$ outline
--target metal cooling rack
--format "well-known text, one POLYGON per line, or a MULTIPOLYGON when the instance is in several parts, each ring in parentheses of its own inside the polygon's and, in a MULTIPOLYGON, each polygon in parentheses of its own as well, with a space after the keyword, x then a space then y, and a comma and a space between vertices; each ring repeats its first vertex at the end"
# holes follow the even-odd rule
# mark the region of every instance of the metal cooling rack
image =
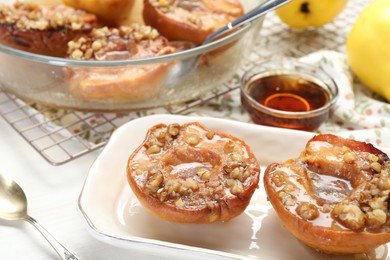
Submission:
MULTIPOLYGON (((53 111, 53 108, 37 106, 34 104, 28 104, 13 95, 6 92, 0 88, 0 114, 6 122, 10 125, 40 154, 52 165, 61 165, 104 146, 112 132, 114 130, 124 123, 135 118, 141 117, 146 111, 126 113, 89 113, 66 110, 59 110, 53 111), (98 136, 98 138, 93 138, 93 136, 98 136)), ((210 92, 196 100, 183 104, 161 108, 158 112, 174 114, 179 114, 183 113, 191 108, 205 104, 210 100, 218 97, 238 88, 238 85, 223 85, 223 86, 210 92)))
MULTIPOLYGON (((128 121, 146 115, 146 111, 133 112, 124 114, 116 113, 90 113, 62 110, 53 111, 53 108, 41 107, 35 104, 27 103, 4 91, 0 87, 0 116, 11 126, 41 155, 52 165, 61 165, 102 147, 106 144, 113 130, 128 121)), ((322 49, 336 50, 343 52, 344 50, 346 36, 360 11, 368 4, 370 0, 351 0, 341 15, 333 22, 323 27, 311 30, 299 31, 291 29, 281 23, 274 14, 269 14, 260 33, 260 39, 256 44, 251 55, 245 63, 241 72, 244 72, 246 67, 254 62, 266 60, 276 56, 283 56, 298 57, 322 49)), ((239 82, 231 81, 194 101, 179 105, 160 108, 155 111, 159 113, 182 114, 189 110, 206 104, 210 101, 239 88, 239 82)))

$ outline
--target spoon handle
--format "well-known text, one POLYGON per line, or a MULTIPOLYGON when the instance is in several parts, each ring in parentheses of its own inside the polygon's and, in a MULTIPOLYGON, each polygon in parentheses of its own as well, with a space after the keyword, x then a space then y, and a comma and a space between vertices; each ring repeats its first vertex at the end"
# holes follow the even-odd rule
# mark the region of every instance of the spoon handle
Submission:
POLYGON ((212 41, 213 40, 218 36, 231 30, 237 27, 252 21, 279 7, 291 1, 292 0, 266 0, 266 1, 262 3, 253 9, 241 16, 235 20, 229 23, 225 26, 216 31, 208 36, 204 42, 201 44, 205 44, 212 41))
POLYGON ((45 238, 57 253, 60 257, 61 259, 66 260, 78 260, 78 258, 74 255, 62 245, 49 233, 33 218, 27 215, 25 219, 28 222, 34 226, 45 238))

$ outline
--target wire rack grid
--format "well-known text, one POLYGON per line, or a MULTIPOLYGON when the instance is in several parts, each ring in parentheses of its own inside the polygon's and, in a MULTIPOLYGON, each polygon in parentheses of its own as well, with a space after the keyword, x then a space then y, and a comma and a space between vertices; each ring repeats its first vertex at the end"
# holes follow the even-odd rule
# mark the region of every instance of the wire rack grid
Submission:
MULTIPOLYGON (((57 109, 26 102, 2 90, 0 84, 0 116, 11 126, 48 162, 53 165, 61 165, 102 147, 106 144, 112 132, 126 122, 151 113, 159 113, 182 114, 190 109, 194 109, 239 88, 239 80, 232 80, 193 101, 182 104, 158 108, 151 111, 142 111, 126 113, 91 113, 57 109)), ((288 27, 279 20, 274 13, 268 14, 265 20, 259 36, 250 56, 246 59, 242 68, 235 76, 236 78, 255 62, 269 60, 277 56, 298 57, 322 49, 329 49, 344 52, 346 35, 362 9, 368 4, 369 0, 350 0, 344 11, 333 22, 322 27, 305 30, 295 30, 288 27)))

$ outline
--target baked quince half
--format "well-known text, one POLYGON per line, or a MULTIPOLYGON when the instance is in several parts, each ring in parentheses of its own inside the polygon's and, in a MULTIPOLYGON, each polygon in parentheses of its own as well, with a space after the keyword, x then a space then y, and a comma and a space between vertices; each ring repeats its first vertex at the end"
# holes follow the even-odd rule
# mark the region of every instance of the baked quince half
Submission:
POLYGON ((170 221, 176 222, 209 224, 218 221, 226 222, 241 214, 249 204, 253 194, 257 188, 260 174, 260 167, 254 155, 247 144, 242 140, 227 133, 211 130, 197 122, 191 122, 186 124, 157 124, 149 129, 143 142, 129 157, 127 168, 128 181, 132 190, 144 207, 157 217, 170 221))
POLYGON ((197 44, 201 44, 207 37, 207 36, 240 16, 244 13, 244 9, 239 0, 194 0, 190 1, 180 0, 144 0, 143 18, 146 24, 155 28, 165 37, 172 41, 188 41, 197 44))
POLYGON ((290 26, 294 28, 300 29, 304 29, 310 27, 319 27, 324 25, 332 21, 344 8, 348 1, 349 0, 320 0, 322 1, 314 0, 292 0, 291 2, 284 5, 279 8, 275 11, 279 18, 285 23, 290 26))
POLYGON ((305 244, 320 251, 335 254, 350 254, 367 252, 390 241, 390 215, 388 202, 390 191, 390 164, 389 157, 384 153, 368 143, 345 139, 329 134, 323 134, 316 136, 309 140, 305 148, 297 158, 289 160, 281 164, 275 163, 268 166, 265 172, 264 179, 265 188, 269 199, 277 214, 288 231, 305 244))

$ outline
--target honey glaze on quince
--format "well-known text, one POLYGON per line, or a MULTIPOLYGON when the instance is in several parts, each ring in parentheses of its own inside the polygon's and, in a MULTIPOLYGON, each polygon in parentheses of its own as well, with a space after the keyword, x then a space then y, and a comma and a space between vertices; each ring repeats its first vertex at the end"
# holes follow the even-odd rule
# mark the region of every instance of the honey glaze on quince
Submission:
POLYGON ((346 230, 376 232, 390 232, 390 225, 388 203, 390 188, 390 163, 387 157, 361 151, 354 151, 345 146, 335 146, 325 142, 312 142, 297 160, 291 159, 282 165, 278 164, 271 165, 271 183, 284 207, 293 214, 318 226, 325 227, 335 230, 346 230))

